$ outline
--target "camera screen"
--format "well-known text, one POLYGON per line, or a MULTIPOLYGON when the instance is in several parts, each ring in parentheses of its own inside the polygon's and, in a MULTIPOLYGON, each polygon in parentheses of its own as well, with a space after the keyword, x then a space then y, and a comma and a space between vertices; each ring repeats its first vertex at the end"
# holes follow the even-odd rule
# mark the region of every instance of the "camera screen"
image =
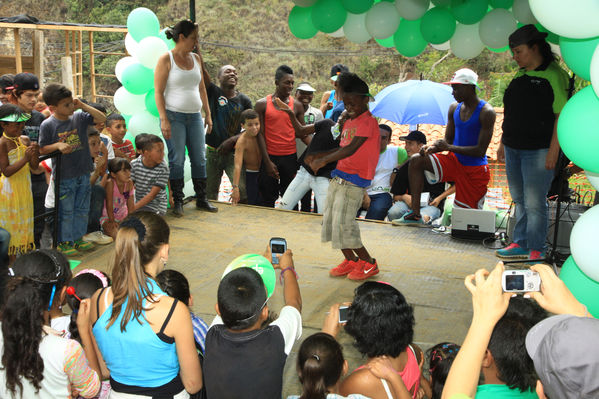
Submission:
POLYGON ((506 275, 505 278, 506 291, 521 290, 519 291, 524 290, 524 275, 519 274, 517 275, 506 275))
POLYGON ((348 307, 340 307, 339 310, 339 323, 342 323, 347 322, 348 307))
POLYGON ((271 252, 274 253, 281 253, 281 254, 285 252, 285 246, 282 244, 274 244, 274 242, 271 246, 271 252))

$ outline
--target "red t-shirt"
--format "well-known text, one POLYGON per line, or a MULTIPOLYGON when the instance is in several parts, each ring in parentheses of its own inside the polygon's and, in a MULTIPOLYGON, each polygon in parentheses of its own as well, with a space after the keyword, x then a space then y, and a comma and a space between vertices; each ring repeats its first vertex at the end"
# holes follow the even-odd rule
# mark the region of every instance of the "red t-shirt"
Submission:
MULTIPOLYGON (((268 95, 266 99, 267 103, 264 119, 264 134, 268 154, 278 156, 292 155, 296 153, 296 147, 295 132, 289 116, 286 112, 276 109, 273 103, 272 95, 268 95)), ((294 107, 294 99, 290 96, 288 105, 293 111, 294 107)))
POLYGON ((380 151, 380 134, 378 124, 376 120, 368 110, 354 119, 349 119, 345 122, 341 136, 340 147, 348 146, 355 136, 364 137, 368 138, 358 149, 354 154, 349 157, 339 160, 336 168, 341 171, 350 174, 356 174, 363 179, 372 180, 374 177, 380 151))
POLYGON ((113 148, 121 151, 131 160, 135 158, 136 154, 135 150, 131 141, 129 140, 124 140, 122 144, 117 144, 113 142, 113 148))

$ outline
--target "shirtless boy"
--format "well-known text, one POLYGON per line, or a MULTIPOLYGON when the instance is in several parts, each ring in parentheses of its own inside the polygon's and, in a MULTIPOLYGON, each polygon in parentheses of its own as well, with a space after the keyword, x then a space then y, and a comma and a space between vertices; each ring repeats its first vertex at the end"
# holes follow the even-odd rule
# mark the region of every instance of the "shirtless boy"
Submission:
POLYGON ((241 113, 241 124, 243 131, 235 146, 235 153, 234 162, 235 166, 233 184, 232 200, 233 204, 237 204, 240 199, 239 184, 242 168, 245 168, 247 198, 249 205, 258 205, 259 201, 258 181, 258 177, 261 164, 261 154, 257 140, 257 135, 260 129, 260 122, 258 113, 252 109, 247 109, 241 113))

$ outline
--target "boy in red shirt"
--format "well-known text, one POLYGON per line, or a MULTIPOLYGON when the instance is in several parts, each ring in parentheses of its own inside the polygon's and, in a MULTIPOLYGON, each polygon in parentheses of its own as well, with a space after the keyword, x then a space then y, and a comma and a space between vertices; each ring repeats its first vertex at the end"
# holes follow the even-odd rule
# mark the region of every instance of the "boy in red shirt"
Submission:
POLYGON ((337 82, 346 109, 338 121, 341 134, 340 148, 330 153, 307 156, 306 161, 314 172, 330 162, 337 161, 337 168, 331 172, 332 179, 329 186, 323 218, 321 238, 323 242, 332 241, 333 248, 340 249, 346 259, 330 271, 331 276, 346 276, 353 280, 362 280, 379 273, 377 261, 372 258, 362 243, 358 224, 355 217, 361 205, 364 194, 374 176, 380 150, 380 135, 377 121, 368 110, 370 97, 368 85, 354 73, 341 73, 338 78, 337 82))

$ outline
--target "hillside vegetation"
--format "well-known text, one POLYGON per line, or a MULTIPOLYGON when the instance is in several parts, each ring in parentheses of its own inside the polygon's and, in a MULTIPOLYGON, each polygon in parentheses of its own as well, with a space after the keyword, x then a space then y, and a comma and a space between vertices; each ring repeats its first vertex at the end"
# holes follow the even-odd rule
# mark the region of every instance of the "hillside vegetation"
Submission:
MULTIPOLYGON (((200 29, 201 50, 212 78, 222 64, 232 64, 238 68, 240 80, 239 89, 247 94, 255 101, 273 91, 274 71, 279 64, 287 64, 295 70, 296 82, 309 81, 318 91, 316 98, 330 88, 328 77, 331 65, 342 62, 361 76, 371 85, 371 92, 376 93, 387 85, 408 79, 448 80, 454 71, 462 67, 469 67, 478 72, 483 90, 481 95, 495 106, 502 106, 503 92, 516 67, 508 53, 497 54, 486 50, 477 58, 465 61, 429 47, 418 57, 409 59, 400 55, 393 49, 383 48, 373 40, 364 45, 356 45, 343 38, 337 38, 321 33, 309 40, 299 40, 290 34, 287 24, 287 16, 293 5, 292 0, 196 0, 196 14, 200 29)), ((128 13, 141 4, 126 0, 56 0, 50 8, 49 3, 28 0, 0 4, 0 15, 7 16, 26 13, 45 20, 117 25, 125 25, 128 13)), ((147 0, 142 4, 155 12, 164 27, 188 16, 188 2, 184 0, 147 0)), ((114 51, 124 51, 123 36, 119 34, 95 34, 95 45, 114 51)), ((55 48, 48 55, 47 65, 57 65, 64 36, 57 34, 47 34, 48 48, 55 48)), ((97 73, 112 73, 118 57, 96 58, 97 73)), ((103 79, 98 81, 99 91, 111 95, 119 85, 117 79, 103 79)), ((47 80, 58 80, 59 68, 48 68, 47 80)))

